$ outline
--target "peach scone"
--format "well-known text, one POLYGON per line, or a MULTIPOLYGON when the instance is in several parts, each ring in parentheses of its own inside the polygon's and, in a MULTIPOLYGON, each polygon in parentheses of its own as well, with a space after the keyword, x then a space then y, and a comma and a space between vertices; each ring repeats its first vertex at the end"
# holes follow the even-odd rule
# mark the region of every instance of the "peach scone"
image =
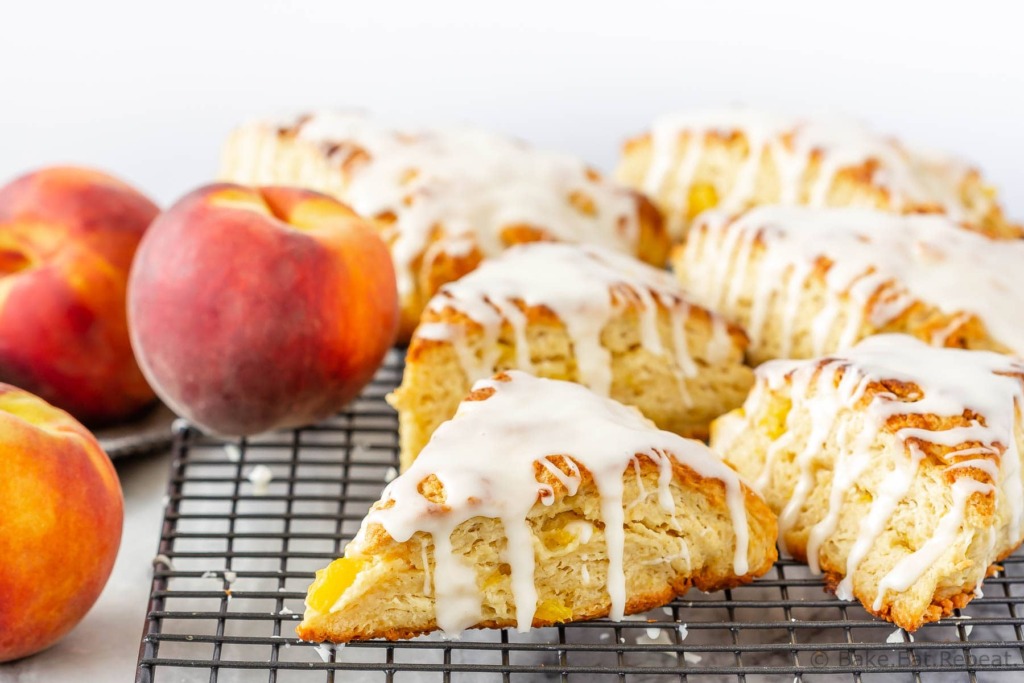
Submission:
POLYGON ((879 134, 859 122, 838 117, 801 118, 745 107, 689 111, 657 119, 649 133, 628 141, 616 177, 647 194, 662 210, 674 239, 681 239, 693 218, 705 209, 718 208, 732 215, 757 205, 862 206, 903 213, 942 212, 992 236, 1024 237, 1024 227, 1010 223, 997 202, 995 190, 985 183, 976 169, 952 157, 911 148, 893 138, 879 134))
POLYGON ((513 244, 543 240, 593 243, 629 253, 658 266, 665 264, 669 241, 658 212, 645 197, 603 176, 580 160, 570 156, 534 149, 513 139, 471 129, 407 131, 391 128, 360 114, 319 111, 284 122, 253 122, 233 131, 222 153, 222 179, 249 184, 302 186, 335 196, 364 216, 374 219, 392 253, 402 305, 401 339, 408 339, 427 301, 441 285, 470 272, 484 259, 513 244))
POLYGON ((827 583, 841 599, 860 601, 868 611, 911 631, 970 602, 993 566, 1021 545, 1024 496, 1020 455, 1024 442, 1021 413, 1024 393, 1024 362, 999 353, 933 347, 907 335, 880 335, 866 339, 848 352, 815 360, 773 361, 758 368, 756 385, 743 407, 713 423, 711 444, 760 492, 779 517, 780 547, 826 576, 827 583))
POLYGON ((304 618, 297 630, 303 640, 343 642, 375 638, 400 639, 439 629, 451 637, 473 627, 515 627, 521 630, 606 616, 615 620, 665 604, 692 586, 708 591, 741 585, 768 571, 776 559, 776 521, 764 502, 704 444, 657 429, 635 409, 590 392, 583 386, 513 371, 478 382, 453 419, 441 426, 411 468, 388 485, 341 558, 319 572, 308 593, 304 618))
POLYGON ((453 415, 474 382, 501 370, 518 369, 549 378, 573 381, 637 408, 661 428, 687 436, 705 438, 710 420, 740 405, 753 381, 752 371, 743 364, 746 336, 717 315, 688 301, 671 275, 632 258, 600 247, 557 243, 536 243, 514 247, 456 282, 446 284, 428 304, 408 349, 402 385, 388 399, 399 412, 402 464, 408 467, 438 426, 453 415))
POLYGON ((910 334, 934 345, 1024 353, 1024 270, 1024 240, 996 240, 966 229, 942 215, 898 215, 870 209, 790 207, 759 207, 734 219, 716 211, 705 214, 694 223, 685 245, 674 249, 673 268, 687 293, 696 303, 712 308, 745 329, 750 338, 749 358, 755 363, 774 358, 810 358, 848 348, 867 335, 889 332, 910 334))

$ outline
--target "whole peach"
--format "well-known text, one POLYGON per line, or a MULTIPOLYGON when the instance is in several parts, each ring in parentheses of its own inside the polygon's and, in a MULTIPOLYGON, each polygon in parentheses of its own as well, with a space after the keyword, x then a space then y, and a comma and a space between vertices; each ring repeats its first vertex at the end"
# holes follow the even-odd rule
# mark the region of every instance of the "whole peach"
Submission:
POLYGON ((123 523, 123 498, 117 475, 110 461, 90 432, 65 412, 20 389, 0 383, 0 559, 0 662, 21 658, 50 646, 77 624, 93 605, 108 579, 118 551, 123 523))
POLYGON ((153 401, 154 395, 137 366, 129 343, 125 309, 127 275, 138 243, 159 209, 135 189, 104 173, 83 168, 53 167, 25 175, 0 189, 0 380, 23 388, 68 411, 87 424, 97 425, 127 418, 153 401))
POLYGON ((369 381, 395 338, 398 314, 395 278, 388 250, 373 228, 346 206, 323 194, 290 188, 253 188, 217 183, 190 193, 158 218, 144 237, 130 275, 128 298, 129 328, 139 365, 160 397, 175 411, 208 430, 222 434, 243 435, 314 422, 339 410, 369 381))

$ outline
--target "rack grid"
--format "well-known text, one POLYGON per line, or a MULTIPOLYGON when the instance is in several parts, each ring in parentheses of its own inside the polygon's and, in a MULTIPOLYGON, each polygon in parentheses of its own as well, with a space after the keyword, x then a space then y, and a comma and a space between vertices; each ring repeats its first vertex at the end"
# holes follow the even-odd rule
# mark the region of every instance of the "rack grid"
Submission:
POLYGON ((601 620, 519 633, 507 630, 471 631, 459 640, 445 641, 436 634, 402 642, 373 641, 332 648, 304 643, 293 634, 313 572, 339 555, 397 466, 397 418, 382 398, 400 380, 404 357, 395 349, 368 388, 346 411, 317 426, 232 441, 214 439, 184 424, 177 425, 166 506, 137 669, 136 683, 267 681, 271 683, 319 681, 614 681, 635 683, 659 681, 1024 681, 1024 554, 1009 558, 984 585, 984 595, 953 616, 911 635, 869 615, 857 604, 840 601, 824 592, 822 582, 801 565, 781 560, 768 575, 748 586, 712 594, 692 593, 661 608, 619 623, 601 620), (269 483, 252 474, 255 468, 273 474, 269 483))

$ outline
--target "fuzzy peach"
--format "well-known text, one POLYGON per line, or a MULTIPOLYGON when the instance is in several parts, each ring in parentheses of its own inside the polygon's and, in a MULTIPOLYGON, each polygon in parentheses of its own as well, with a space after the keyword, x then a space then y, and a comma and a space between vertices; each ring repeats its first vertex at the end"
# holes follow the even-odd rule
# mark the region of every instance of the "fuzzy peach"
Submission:
POLYGON ((20 389, 0 383, 0 559, 0 662, 21 658, 50 646, 77 624, 93 605, 108 579, 118 551, 123 523, 123 499, 117 475, 110 461, 90 432, 65 412, 20 389))
POLYGON ((397 296, 394 272, 387 248, 368 223, 338 201, 316 192, 286 188, 252 188, 218 183, 193 191, 159 217, 144 238, 131 272, 128 299, 129 325, 134 348, 142 369, 160 397, 178 413, 214 433, 242 435, 305 424, 327 417, 353 398, 371 378, 394 339, 397 327, 397 296))
POLYGON ((126 283, 133 255, 141 238, 159 209, 134 188, 104 173, 83 168, 53 167, 25 175, 0 189, 0 381, 17 385, 68 411, 87 424, 103 424, 127 418, 153 401, 154 395, 137 366, 129 343, 125 309, 126 283))

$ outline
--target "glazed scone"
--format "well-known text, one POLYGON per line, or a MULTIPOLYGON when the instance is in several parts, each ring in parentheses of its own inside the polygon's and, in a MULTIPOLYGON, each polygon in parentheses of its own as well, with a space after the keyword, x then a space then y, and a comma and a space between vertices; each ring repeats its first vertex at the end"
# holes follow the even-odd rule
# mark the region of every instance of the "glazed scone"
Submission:
POLYGON ((780 545, 794 557, 825 573, 828 584, 842 600, 858 599, 869 611, 911 631, 970 602, 992 566, 1021 544, 1024 497, 1020 454, 1024 441, 1021 413, 1024 397, 1024 362, 998 353, 933 347, 906 335, 881 335, 867 339, 846 353, 814 360, 768 362, 757 369, 757 384, 743 407, 713 423, 711 444, 761 493, 779 517, 780 545))
POLYGON ((513 247, 460 280, 445 285, 429 303, 409 346, 402 384, 388 399, 399 413, 402 468, 409 465, 441 423, 450 419, 474 383, 501 370, 519 369, 545 377, 580 382, 600 394, 637 407, 661 428, 687 436, 705 438, 710 420, 740 405, 754 380, 751 370, 743 364, 746 339, 742 331, 705 309, 688 303, 671 274, 601 247, 551 243, 537 243, 513 247))
POLYGON ((834 117, 802 118, 744 107, 690 111, 657 119, 651 132, 627 141, 616 177, 647 194, 663 212, 674 239, 681 240, 694 217, 706 209, 717 208, 731 215, 757 205, 861 206, 905 213, 940 212, 993 236, 1024 237, 1024 227, 1010 223, 997 202, 995 190, 985 183, 977 170, 954 158, 906 147, 897 140, 880 134, 855 121, 834 117))
POLYGON ((672 259, 676 275, 693 301, 711 308, 745 329, 750 338, 749 358, 756 363, 775 358, 811 358, 847 348, 868 335, 885 332, 907 333, 935 345, 1014 352, 1024 356, 1024 275, 1024 240, 995 240, 966 229, 941 215, 897 215, 864 208, 759 207, 733 220, 719 212, 710 212, 696 221, 684 246, 675 248, 672 259))
POLYGON ((235 129, 224 147, 220 174, 223 179, 248 184, 302 186, 335 196, 364 216, 374 218, 392 252, 403 312, 399 340, 407 340, 429 298, 443 285, 473 270, 483 258, 493 256, 509 245, 532 241, 549 240, 599 244, 634 255, 659 267, 666 262, 669 240, 658 212, 644 196, 603 177, 578 158, 535 149, 506 137, 470 129, 408 131, 391 128, 360 114, 319 111, 284 122, 253 122, 235 129))
POLYGON ((478 382, 453 419, 441 426, 411 468, 388 485, 341 558, 319 572, 308 593, 304 618, 297 630, 303 640, 343 642, 375 638, 399 639, 441 629, 451 638, 472 627, 516 627, 520 630, 606 616, 615 620, 665 604, 694 585, 706 592, 741 585, 770 570, 776 558, 776 521, 764 502, 704 444, 658 430, 633 408, 599 396, 579 385, 512 371, 478 382))

